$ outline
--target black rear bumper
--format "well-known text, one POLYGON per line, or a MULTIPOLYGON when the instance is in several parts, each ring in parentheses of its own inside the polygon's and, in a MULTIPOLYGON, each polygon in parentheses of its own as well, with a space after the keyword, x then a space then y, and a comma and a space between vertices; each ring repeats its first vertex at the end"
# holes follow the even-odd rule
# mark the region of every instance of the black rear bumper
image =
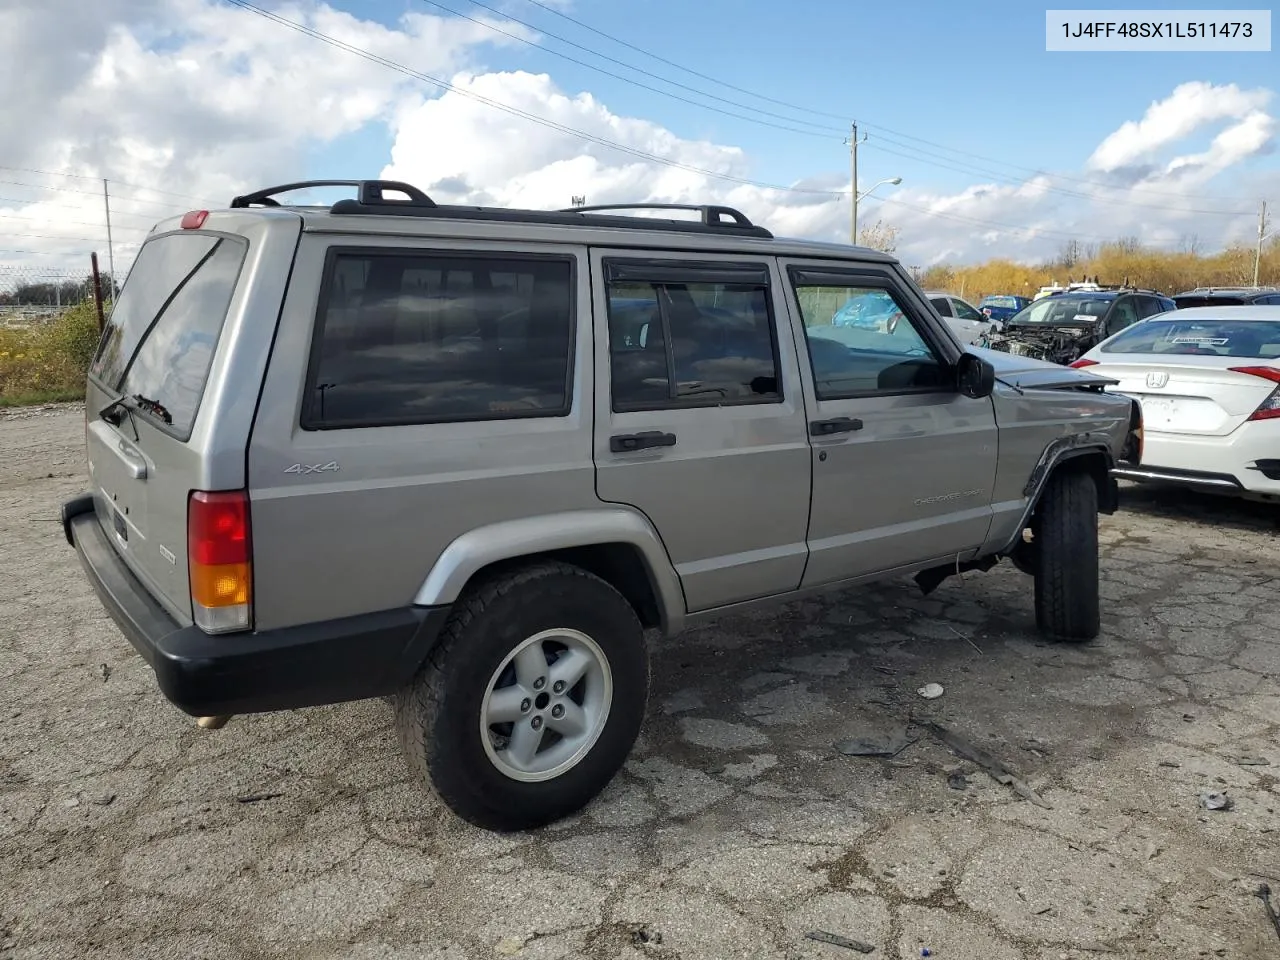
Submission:
POLYGON ((449 614, 449 607, 412 607, 276 630, 210 636, 195 626, 181 626, 161 607, 113 549, 96 518, 92 496, 85 495, 62 505, 62 525, 103 605, 122 632, 153 669, 164 696, 193 717, 287 710, 393 694, 414 677, 436 640, 449 614))

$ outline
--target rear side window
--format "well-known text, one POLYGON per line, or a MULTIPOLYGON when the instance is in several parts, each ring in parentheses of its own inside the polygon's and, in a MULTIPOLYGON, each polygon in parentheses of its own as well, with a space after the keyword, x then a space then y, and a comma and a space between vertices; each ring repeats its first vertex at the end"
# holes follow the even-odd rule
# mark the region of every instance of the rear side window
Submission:
POLYGON ((111 393, 137 398, 140 411, 185 441, 189 437, 248 244, 241 240, 209 234, 183 233, 157 237, 143 245, 111 315, 89 374, 111 393))
POLYGON ((754 264, 674 264, 667 262, 607 261, 609 335, 613 410, 617 412, 776 402, 782 401, 777 375, 777 349, 767 267, 754 264))
POLYGON ((567 258, 340 250, 331 252, 321 295, 301 425, 306 430, 560 416, 569 414, 573 319, 573 262, 567 258))

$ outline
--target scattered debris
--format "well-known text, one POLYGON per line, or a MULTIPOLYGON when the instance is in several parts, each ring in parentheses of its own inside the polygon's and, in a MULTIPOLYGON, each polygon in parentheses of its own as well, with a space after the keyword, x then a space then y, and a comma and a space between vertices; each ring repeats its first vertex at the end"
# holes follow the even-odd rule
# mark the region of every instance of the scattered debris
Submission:
POLYGON ((927 947, 921 949, 921 957, 929 957, 932 955, 932 951, 927 947))
POLYGON ((1231 809, 1233 805, 1233 801, 1225 792, 1211 791, 1203 791, 1200 795, 1200 802, 1202 807, 1207 810, 1216 811, 1227 811, 1231 809))
POLYGON ((505 937, 495 945, 495 952, 501 956, 514 956, 522 950, 528 941, 524 938, 518 937, 505 937))
POLYGON ((1115 953, 1114 949, 1108 945, 1097 941, 1086 941, 1081 943, 1076 944, 1076 948, 1087 952, 1104 953, 1115 953))
POLYGON ((1269 885, 1264 882, 1259 884, 1255 891, 1255 895, 1261 899, 1264 905, 1268 918, 1276 932, 1278 938, 1280 935, 1280 916, 1277 912, 1270 899, 1271 891, 1269 885))
POLYGON ((1053 910, 1053 906, 1045 906, 1032 911, 1033 915, 1039 916, 1044 915, 1049 913, 1053 910))
POLYGON ((74 808, 79 806, 81 801, 80 801, 79 797, 69 797, 62 801, 64 807, 69 808, 74 808))
POLYGON ((835 750, 846 756, 895 757, 907 747, 918 740, 919 736, 911 736, 906 726, 902 726, 877 733, 873 733, 840 741, 834 744, 835 750))
POLYGON ((1234 758, 1237 764, 1243 766, 1270 766, 1270 761, 1264 757, 1249 755, 1244 755, 1234 758))
POLYGON ((200 728, 212 730, 221 729, 229 720, 230 716, 204 716, 197 719, 197 724, 200 728))
POLYGON ((1011 771, 999 760, 987 752, 972 744, 950 730, 935 723, 927 725, 941 742, 959 756, 982 767, 992 778, 1003 785, 1012 787, 1019 795, 1043 809, 1053 809, 1052 805, 1040 798, 1033 789, 1011 771))
POLYGON ((939 684, 935 683, 929 683, 918 689, 917 692, 922 698, 931 700, 936 699, 942 696, 944 692, 944 688, 939 684))
POLYGON ((116 798, 116 794, 111 792, 107 792, 95 796, 91 799, 93 803, 100 806, 109 806, 116 798))
POLYGON ((663 941, 662 933, 650 929, 646 926, 641 926, 633 930, 632 935, 633 944, 640 945, 652 943, 659 946, 663 941))
POLYGON ((956 771, 948 775, 947 782, 949 788, 956 790, 964 790, 968 787, 969 783, 967 775, 960 771, 956 771))
POLYGON ((104 682, 108 681, 111 675, 112 671, 109 665, 103 662, 100 666, 101 675, 104 682))
POLYGON ((958 637, 964 640, 977 652, 982 656, 983 652, 972 639, 949 624, 945 625, 958 637))
POLYGON ((1158 766, 1166 768, 1180 768, 1180 763, 1173 761, 1164 760, 1159 762, 1158 766))
POLYGON ((284 794, 277 792, 271 792, 273 793, 254 794, 236 797, 238 802, 247 804, 254 803, 281 797, 284 794))
POLYGON ((874 953, 875 947, 869 944, 826 931, 811 931, 805 935, 807 939, 856 951, 865 954, 874 953))

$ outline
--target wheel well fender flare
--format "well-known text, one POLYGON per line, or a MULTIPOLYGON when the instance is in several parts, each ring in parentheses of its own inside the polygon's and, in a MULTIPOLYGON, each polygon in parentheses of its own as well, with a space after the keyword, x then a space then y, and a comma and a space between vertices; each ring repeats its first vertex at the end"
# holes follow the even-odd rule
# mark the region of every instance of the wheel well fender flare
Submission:
POLYGON ((1051 478, 1061 470, 1080 470, 1090 475, 1098 489, 1099 513, 1112 514, 1118 509, 1118 486, 1111 472, 1115 464, 1109 436, 1102 434, 1082 433, 1056 439, 1047 445, 1024 487, 1026 501, 1021 518, 1010 541, 1002 546, 997 552, 1003 555, 1011 553, 1022 540, 1023 532, 1028 525, 1051 478))
POLYGON ((476 575, 497 564, 534 559, 580 548, 616 545, 633 549, 639 556, 654 600, 662 630, 670 635, 682 629, 686 614, 686 604, 680 580, 656 529, 640 511, 620 506, 567 512, 496 522, 473 529, 455 538, 440 554, 414 596, 413 603, 421 607, 453 604, 476 575))

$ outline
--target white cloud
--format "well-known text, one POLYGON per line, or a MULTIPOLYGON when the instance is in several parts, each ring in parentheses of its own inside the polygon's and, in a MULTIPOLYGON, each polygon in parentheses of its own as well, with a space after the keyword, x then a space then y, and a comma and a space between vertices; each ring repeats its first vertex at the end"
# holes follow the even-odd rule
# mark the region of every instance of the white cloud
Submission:
POLYGON ((1216 86, 1200 81, 1180 84, 1168 98, 1151 104, 1140 121, 1127 121, 1099 145, 1086 163, 1087 168, 1104 172, 1111 172, 1151 158, 1164 148, 1185 138, 1207 124, 1228 119, 1241 121, 1241 127, 1260 115, 1272 97, 1272 92, 1264 89, 1244 91, 1234 84, 1216 86))
MULTIPOLYGON (((84 174, 116 181, 114 210, 120 259, 126 259, 151 221, 202 200, 222 203, 248 187, 296 179, 309 150, 377 122, 392 123, 398 110, 421 101, 421 82, 217 0, 110 0, 85 6, 77 0, 47 0, 0 13, 0 130, 23 134, 0 137, 0 192, 0 248, 64 251, 85 249, 82 239, 59 244, 44 237, 95 238, 98 232, 82 223, 102 224, 101 183, 41 175, 31 171, 84 174)), ((328 35, 421 72, 445 76, 472 64, 474 48, 502 40, 479 24, 409 11, 393 29, 316 3, 292 0, 274 11, 328 35)))

